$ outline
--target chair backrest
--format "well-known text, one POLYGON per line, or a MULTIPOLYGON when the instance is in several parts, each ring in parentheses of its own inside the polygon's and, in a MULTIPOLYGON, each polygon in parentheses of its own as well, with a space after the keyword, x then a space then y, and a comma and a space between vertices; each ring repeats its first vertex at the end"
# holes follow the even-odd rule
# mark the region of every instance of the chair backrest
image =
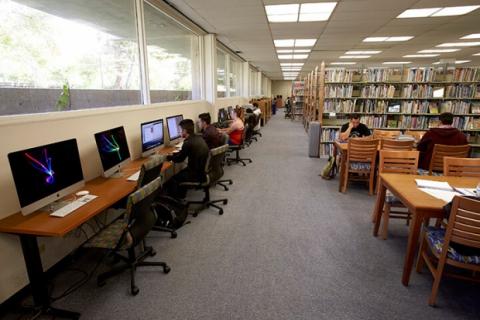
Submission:
POLYGON ((445 176, 459 176, 476 177, 480 177, 480 158, 464 158, 444 157, 443 162, 444 160, 444 167, 443 171, 445 176))
POLYGON ((423 136, 426 132, 427 131, 415 131, 407 130, 405 133, 405 135, 409 135, 413 137, 414 137, 415 141, 420 141, 423 136))
POLYGON ((140 188, 128 196, 127 202, 126 219, 128 219, 128 236, 132 236, 132 245, 134 246, 143 240, 156 223, 157 217, 151 208, 152 203, 157 195, 161 185, 161 178, 157 176, 157 178, 140 188))
POLYGON ((383 150, 395 150, 399 151, 403 150, 408 151, 413 149, 414 140, 403 140, 385 139, 381 139, 380 142, 380 149, 383 150))
POLYGON ((251 123, 247 121, 245 124, 243 135, 243 140, 242 144, 244 144, 246 141, 247 143, 251 142, 251 141, 253 134, 253 128, 254 128, 251 124, 251 123))
POLYGON ((374 139, 387 138, 394 138, 400 135, 402 133, 398 130, 384 130, 374 129, 373 132, 373 137, 374 139))
POLYGON ((219 147, 210 150, 209 157, 208 157, 205 171, 207 179, 207 184, 214 183, 222 177, 224 173, 223 166, 223 162, 225 154, 228 150, 228 143, 219 147))
POLYGON ((146 162, 142 165, 137 183, 137 189, 138 189, 144 186, 159 177, 161 172, 162 166, 167 156, 161 155, 154 155, 146 162))
POLYGON ((433 149, 432 156, 429 166, 429 174, 431 175, 433 171, 438 172, 443 172, 443 168, 444 166, 443 161, 444 157, 468 158, 470 147, 469 145, 449 145, 435 144, 433 149))
POLYGON ((471 247, 480 248, 480 201, 462 197, 456 196, 453 200, 452 206, 445 236, 444 249, 448 248, 450 241, 471 247))
POLYGON ((222 134, 222 142, 223 146, 224 144, 228 144, 229 138, 228 134, 222 134))
POLYGON ((416 174, 417 172, 419 157, 419 151, 402 151, 384 150, 380 150, 379 173, 389 173, 412 174, 416 174))
POLYGON ((348 149, 347 164, 351 162, 362 162, 374 164, 376 157, 378 146, 379 140, 375 139, 350 138, 348 141, 348 149))

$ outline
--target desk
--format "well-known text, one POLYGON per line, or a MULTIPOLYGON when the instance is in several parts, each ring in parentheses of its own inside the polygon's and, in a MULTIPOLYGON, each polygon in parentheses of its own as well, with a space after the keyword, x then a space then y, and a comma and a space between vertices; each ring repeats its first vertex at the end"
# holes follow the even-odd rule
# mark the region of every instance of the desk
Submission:
MULTIPOLYGON (((80 317, 79 313, 53 308, 50 304, 47 284, 44 274, 37 240, 38 236, 62 237, 73 230, 136 190, 137 182, 127 180, 128 174, 121 178, 109 178, 99 177, 87 182, 84 189, 99 197, 62 218, 51 217, 48 212, 39 210, 25 217, 19 212, 0 220, 0 232, 19 235, 35 306, 45 314, 65 318, 76 319, 80 317)), ((137 171, 147 159, 137 159, 121 169, 127 173, 137 171)), ((174 166, 169 162, 165 162, 162 168, 162 173, 167 175, 170 168, 174 170, 174 166)), ((173 146, 160 149, 159 153, 164 154, 174 151, 173 146)))
POLYGON ((446 203, 439 199, 433 197, 426 193, 419 190, 416 185, 415 179, 424 179, 447 182, 452 186, 473 188, 480 182, 480 178, 460 177, 405 175, 401 174, 383 173, 380 176, 380 188, 376 200, 375 208, 373 214, 376 219, 372 235, 377 236, 384 204, 386 189, 394 194, 412 214, 412 221, 410 222, 407 249, 404 261, 402 280, 403 285, 408 285, 415 257, 415 253, 418 243, 422 222, 430 218, 437 218, 445 216, 442 209, 446 203))

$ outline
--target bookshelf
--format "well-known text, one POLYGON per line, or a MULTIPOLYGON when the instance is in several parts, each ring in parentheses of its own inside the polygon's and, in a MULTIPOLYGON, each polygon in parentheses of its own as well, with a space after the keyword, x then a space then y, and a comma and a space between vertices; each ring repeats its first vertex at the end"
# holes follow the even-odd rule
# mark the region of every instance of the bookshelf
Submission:
POLYGON ((338 138, 340 126, 347 122, 349 114, 354 113, 361 115, 361 122, 366 124, 370 129, 395 130, 417 130, 422 131, 439 125, 438 115, 446 111, 454 113, 454 126, 463 131, 467 136, 473 148, 477 148, 480 144, 480 67, 458 67, 447 65, 438 66, 407 68, 362 68, 358 69, 336 68, 329 68, 315 76, 313 71, 306 79, 306 87, 317 82, 318 88, 322 83, 324 97, 308 101, 309 105, 318 102, 319 120, 322 124, 322 130, 320 150, 321 157, 333 154, 333 141, 338 138))
POLYGON ((305 99, 305 82, 303 81, 293 81, 292 84, 292 120, 294 120, 298 117, 303 117, 303 111, 305 99))

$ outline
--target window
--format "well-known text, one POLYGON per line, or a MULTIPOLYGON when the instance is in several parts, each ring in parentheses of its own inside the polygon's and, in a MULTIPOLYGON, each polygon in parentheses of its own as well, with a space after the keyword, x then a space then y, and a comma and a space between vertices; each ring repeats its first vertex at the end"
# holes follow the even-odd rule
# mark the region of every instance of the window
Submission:
POLYGON ((257 71, 256 73, 253 69, 249 69, 249 76, 250 92, 250 96, 253 97, 258 95, 257 92, 257 71))
POLYGON ((217 97, 221 98, 222 97, 226 97, 226 91, 227 93, 226 87, 227 83, 226 82, 226 63, 227 55, 222 51, 217 49, 217 65, 216 69, 217 77, 217 97))
POLYGON ((179 101, 192 99, 192 92, 194 85, 194 79, 197 64, 199 47, 198 42, 198 36, 182 26, 157 9, 144 1, 145 32, 147 47, 148 69, 151 102, 179 101))
POLYGON ((132 104, 140 104, 140 74, 134 6, 133 0, 117 0, 114 5, 101 1, 95 2, 51 0, 46 6, 45 1, 25 1, 26 5, 8 0, 0 0, 0 88, 0 115, 30 113, 132 104))
POLYGON ((240 89, 241 69, 242 65, 240 61, 235 59, 231 56, 230 55, 229 66, 229 87, 230 97, 236 96, 240 96, 240 89))

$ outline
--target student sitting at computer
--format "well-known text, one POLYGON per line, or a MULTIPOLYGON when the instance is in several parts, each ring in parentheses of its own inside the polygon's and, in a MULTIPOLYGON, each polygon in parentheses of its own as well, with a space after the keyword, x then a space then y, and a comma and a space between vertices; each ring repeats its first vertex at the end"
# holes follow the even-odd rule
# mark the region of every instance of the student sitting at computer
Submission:
POLYGON ((223 139, 222 134, 218 132, 216 128, 211 124, 211 117, 209 113, 203 113, 199 115, 199 126, 202 131, 202 136, 205 141, 210 149, 216 148, 222 145, 223 139))
POLYGON ((188 163, 187 167, 174 176, 168 186, 167 189, 172 196, 180 198, 185 198, 187 190, 179 185, 180 183, 188 181, 197 182, 201 182, 205 181, 205 167, 209 152, 209 149, 204 139, 200 136, 194 134, 194 122, 190 119, 184 119, 179 124, 182 130, 182 137, 184 140, 181 150, 179 152, 168 155, 167 160, 177 163, 182 162, 188 157, 188 163))
POLYGON ((371 135, 370 131, 366 125, 361 123, 360 122, 360 116, 357 114, 351 114, 350 117, 350 122, 346 123, 341 127, 340 140, 345 141, 346 141, 350 138, 355 137, 362 137, 369 136, 371 135))
POLYGON ((434 147, 435 144, 452 145, 464 145, 468 144, 466 136, 460 131, 452 126, 453 120, 453 113, 446 112, 439 115, 439 119, 442 124, 438 127, 429 129, 423 136, 417 146, 417 150, 420 151, 419 168, 428 170, 434 147))
POLYGON ((242 143, 242 138, 244 127, 244 123, 241 118, 243 111, 238 105, 235 109, 233 109, 230 115, 232 120, 228 128, 222 129, 216 129, 222 133, 228 134, 229 138, 228 143, 231 145, 238 145, 242 143))

